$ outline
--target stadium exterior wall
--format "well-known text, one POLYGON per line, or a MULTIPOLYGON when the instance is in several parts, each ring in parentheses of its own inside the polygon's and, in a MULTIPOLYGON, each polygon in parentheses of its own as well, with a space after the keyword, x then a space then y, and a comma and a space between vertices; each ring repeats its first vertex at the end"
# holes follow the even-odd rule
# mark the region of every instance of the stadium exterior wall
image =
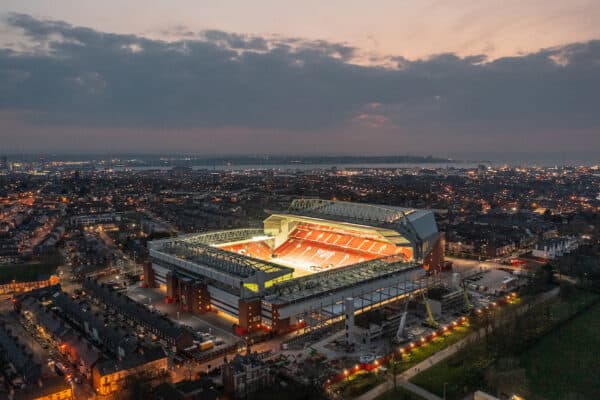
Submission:
MULTIPOLYGON (((438 232, 433 219, 434 232, 431 227, 433 216, 422 210, 414 213, 413 230, 428 234, 424 238, 419 235, 419 242, 413 242, 415 248, 419 247, 422 255, 421 264, 412 263, 409 267, 401 267, 394 273, 377 277, 367 281, 358 281, 349 286, 340 287, 330 292, 324 292, 314 296, 301 296, 295 300, 291 301, 271 295, 265 297, 262 284, 264 273, 258 270, 255 276, 240 278, 207 265, 196 264, 160 250, 161 241, 149 243, 151 262, 144 264, 144 281, 150 287, 158 287, 165 291, 169 300, 177 301, 181 310, 197 314, 212 311, 220 312, 235 320, 242 330, 248 332, 265 327, 279 333, 285 332, 302 326, 305 322, 302 316, 327 309, 337 310, 344 299, 350 297, 359 298, 395 287, 385 299, 381 298, 369 306, 376 306, 383 301, 389 301, 407 294, 398 288, 404 284, 404 290, 419 290, 421 286, 407 286, 406 282, 417 282, 426 275, 425 270, 431 270, 440 266, 444 257, 444 236, 438 232), (257 282, 259 290, 253 295, 244 286, 250 282, 257 282)), ((176 237, 168 241, 178 241, 176 237)), ((348 267, 340 267, 340 271, 348 267)))

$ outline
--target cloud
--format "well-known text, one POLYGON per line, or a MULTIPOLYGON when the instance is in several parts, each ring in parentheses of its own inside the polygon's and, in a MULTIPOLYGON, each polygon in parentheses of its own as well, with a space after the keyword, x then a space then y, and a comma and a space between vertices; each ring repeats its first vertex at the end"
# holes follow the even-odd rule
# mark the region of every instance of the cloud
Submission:
POLYGON ((178 26, 178 32, 186 32, 183 39, 169 42, 132 35, 106 33, 57 21, 40 20, 24 14, 10 14, 5 21, 11 28, 19 30, 28 44, 23 51, 0 48, 0 110, 22 110, 29 123, 102 127, 182 129, 238 128, 287 132, 329 132, 346 127, 422 132, 428 129, 435 135, 460 129, 503 131, 505 135, 531 130, 593 129, 600 125, 600 91, 600 40, 546 49, 516 57, 501 58, 490 61, 483 55, 460 57, 454 54, 440 54, 416 60, 395 56, 387 57, 385 66, 358 64, 359 50, 345 44, 296 38, 262 37, 213 30, 195 33, 178 26))

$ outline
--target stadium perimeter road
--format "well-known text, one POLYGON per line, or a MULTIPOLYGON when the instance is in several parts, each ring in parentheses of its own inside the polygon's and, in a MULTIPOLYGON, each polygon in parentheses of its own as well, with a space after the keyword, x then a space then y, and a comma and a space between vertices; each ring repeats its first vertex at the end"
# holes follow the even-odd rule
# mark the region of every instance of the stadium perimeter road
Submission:
MULTIPOLYGON (((397 383, 406 389, 411 391, 420 396, 430 400, 441 400, 441 398, 434 394, 429 392, 422 388, 409 382, 409 380, 419 373, 437 364, 455 353, 477 339, 477 333, 473 332, 460 341, 436 353, 409 369, 398 375, 397 383)), ((388 391, 393 389, 393 380, 391 376, 385 382, 356 398, 355 400, 372 400, 388 391)), ((559 294, 559 288, 556 288, 539 296, 532 304, 538 304, 556 296, 559 294)), ((479 333, 481 338, 486 335, 485 329, 481 328, 479 333)), ((524 305, 516 312, 523 313, 528 308, 524 305)))

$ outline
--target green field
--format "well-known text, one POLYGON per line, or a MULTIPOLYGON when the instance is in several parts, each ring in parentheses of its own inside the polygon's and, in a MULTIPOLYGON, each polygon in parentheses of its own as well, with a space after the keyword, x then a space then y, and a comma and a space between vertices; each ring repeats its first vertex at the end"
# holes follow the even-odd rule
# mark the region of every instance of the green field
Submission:
MULTIPOLYGON (((404 356, 403 360, 399 362, 397 372, 399 373, 410 368, 429 357, 433 354, 461 340, 471 332, 469 325, 466 324, 453 329, 422 346, 413 349, 408 356, 404 356)), ((348 379, 333 385, 332 390, 342 394, 344 398, 355 397, 373 388, 379 383, 383 381, 381 375, 359 373, 351 376, 348 379)), ((388 371, 391 371, 391 367, 388 363, 388 371)), ((399 396, 401 392, 394 394, 399 396)), ((405 397, 393 397, 396 399, 405 397)), ((411 400, 410 396, 405 399, 411 400)))
POLYGON ((398 386, 397 390, 395 392, 393 389, 375 398, 375 400, 424 400, 424 398, 402 387, 398 386))
POLYGON ((343 398, 349 398, 357 396, 368 391, 384 381, 385 379, 382 375, 375 372, 360 371, 358 373, 351 375, 336 385, 335 391, 339 391, 343 398))
MULTIPOLYGON (((545 336, 543 330, 534 333, 540 338, 536 340, 529 336, 527 343, 527 350, 512 352, 496 352, 485 339, 414 377, 411 381, 431 392, 441 396, 444 382, 447 382, 447 399, 462 399, 468 393, 478 389, 489 391, 494 394, 501 393, 507 394, 518 393, 525 395, 529 399, 599 399, 599 395, 591 396, 600 393, 600 381, 596 378, 600 365, 600 361, 596 360, 600 347, 600 340, 597 335, 600 330, 600 305, 594 305, 572 320, 562 323, 565 319, 595 301, 597 295, 585 292, 579 292, 567 300, 555 299, 547 309, 536 310, 536 314, 547 313, 551 326, 557 327, 545 336)), ((521 332, 516 331, 512 336, 517 339, 521 337, 521 332)))
POLYGON ((0 266, 0 285, 14 281, 21 282, 36 281, 41 275, 52 274, 56 271, 56 266, 44 264, 30 263, 32 264, 23 264, 4 266, 0 266))
POLYGON ((18 282, 36 281, 40 275, 54 274, 57 267, 61 262, 61 257, 58 253, 45 256, 39 261, 20 264, 10 264, 0 265, 0 284, 8 283, 14 280, 18 282))
POLYGON ((531 349, 521 356, 521 366, 525 369, 528 385, 531 392, 536 394, 530 398, 561 399, 600 399, 600 379, 599 375, 600 367, 600 303, 596 305, 544 338, 531 349))
POLYGON ((424 345, 413 349, 400 365, 399 373, 406 370, 425 360, 434 354, 461 340, 471 332, 469 324, 465 324, 457 327, 445 334, 437 337, 424 345))
POLYGON ((470 347, 471 351, 460 352, 446 360, 419 374, 412 379, 411 382, 439 396, 443 395, 443 386, 445 382, 447 383, 446 390, 447 399, 462 399, 473 388, 482 388, 482 372, 494 362, 493 358, 483 356, 483 345, 477 344, 470 347))

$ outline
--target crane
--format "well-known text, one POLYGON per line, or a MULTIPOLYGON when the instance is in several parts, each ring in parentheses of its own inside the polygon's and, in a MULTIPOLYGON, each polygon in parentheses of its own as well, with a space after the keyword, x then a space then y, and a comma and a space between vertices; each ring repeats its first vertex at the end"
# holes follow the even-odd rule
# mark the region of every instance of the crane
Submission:
POLYGON ((439 324, 435 321, 431 308, 425 294, 424 290, 422 293, 424 302, 428 316, 426 323, 429 326, 436 329, 439 327, 439 324))
POLYGON ((401 316, 401 318, 397 332, 394 339, 395 339, 396 343, 402 343, 406 341, 407 339, 405 336, 405 328, 407 315, 407 311, 408 305, 410 301, 410 296, 406 301, 404 310, 401 316))

